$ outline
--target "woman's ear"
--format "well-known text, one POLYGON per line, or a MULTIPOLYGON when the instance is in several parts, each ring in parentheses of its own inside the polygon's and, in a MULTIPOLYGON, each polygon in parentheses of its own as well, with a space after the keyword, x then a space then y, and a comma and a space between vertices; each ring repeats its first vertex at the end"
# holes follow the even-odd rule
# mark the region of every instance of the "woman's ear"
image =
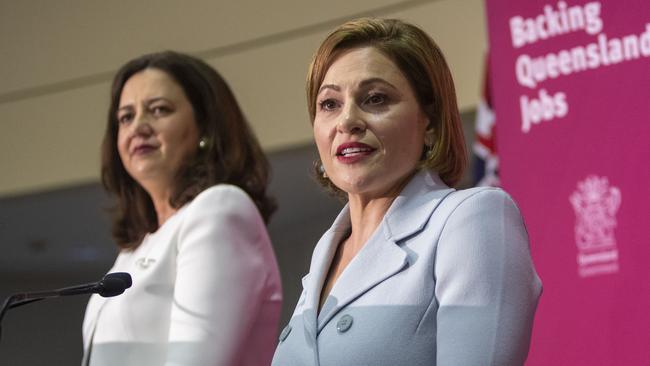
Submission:
POLYGON ((432 127, 431 129, 427 129, 425 132, 424 141, 425 146, 430 147, 431 147, 434 145, 435 141, 435 133, 432 127))
POLYGON ((434 144, 435 140, 435 129, 433 125, 433 124, 428 116, 425 116, 426 128, 424 134, 424 142, 425 146, 429 146, 430 147, 434 144))

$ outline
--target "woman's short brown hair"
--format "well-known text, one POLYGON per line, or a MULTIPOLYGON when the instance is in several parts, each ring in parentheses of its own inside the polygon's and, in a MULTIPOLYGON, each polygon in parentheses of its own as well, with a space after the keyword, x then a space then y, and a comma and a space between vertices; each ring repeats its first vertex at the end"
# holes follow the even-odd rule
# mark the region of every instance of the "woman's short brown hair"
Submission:
MULTIPOLYGON (((424 31, 413 25, 396 19, 360 18, 345 23, 334 30, 323 42, 314 55, 308 71, 306 90, 309 114, 313 124, 315 116, 318 91, 329 68, 342 52, 353 48, 372 47, 381 52, 395 63, 410 83, 418 99, 419 104, 431 122, 427 133, 433 133, 434 143, 427 158, 423 158, 420 167, 435 170, 447 185, 454 186, 460 181, 467 162, 467 155, 454 86, 450 70, 440 49, 424 31)), ((330 181, 317 172, 318 180, 328 188, 339 191, 330 181)))
POLYGON ((102 156, 101 179, 106 190, 117 197, 113 220, 113 235, 119 247, 133 249, 139 245, 145 234, 156 230, 158 226, 157 216, 151 199, 147 193, 125 170, 117 149, 117 137, 118 129, 117 112, 123 87, 132 75, 149 68, 162 70, 180 85, 192 107, 200 136, 207 144, 201 150, 197 145, 197 154, 178 172, 170 204, 177 209, 209 187, 223 182, 241 187, 252 199, 266 222, 276 208, 274 200, 265 194, 269 178, 269 164, 257 140, 247 122, 230 88, 216 70, 200 59, 179 52, 168 51, 144 55, 128 62, 120 68, 113 80, 107 125, 102 144, 102 156))

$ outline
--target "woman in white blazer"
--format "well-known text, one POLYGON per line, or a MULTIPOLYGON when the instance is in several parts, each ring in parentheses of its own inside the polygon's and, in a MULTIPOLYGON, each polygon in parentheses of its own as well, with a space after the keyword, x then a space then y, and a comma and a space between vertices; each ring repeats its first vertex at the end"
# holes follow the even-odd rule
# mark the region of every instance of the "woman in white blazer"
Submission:
POLYGON ((106 299, 93 294, 87 307, 83 328, 84 352, 83 366, 118 365, 122 366, 173 365, 220 366, 269 364, 275 347, 282 295, 279 273, 265 224, 276 207, 267 194, 268 163, 227 84, 214 69, 199 59, 170 51, 141 56, 125 64, 114 77, 106 131, 102 148, 102 181, 107 191, 116 197, 112 234, 121 250, 111 271, 129 272, 133 280, 133 286, 120 296, 106 299))
POLYGON ((542 286, 530 258, 527 233, 519 211, 510 197, 498 188, 478 188, 460 191, 451 188, 459 181, 467 159, 452 78, 441 51, 426 33, 412 25, 396 20, 366 18, 345 23, 328 36, 314 55, 307 81, 308 105, 321 162, 316 165, 321 182, 349 201, 314 250, 309 272, 303 279, 303 291, 290 322, 281 333, 272 364, 280 366, 413 365, 523 365, 527 355, 534 314, 542 286))

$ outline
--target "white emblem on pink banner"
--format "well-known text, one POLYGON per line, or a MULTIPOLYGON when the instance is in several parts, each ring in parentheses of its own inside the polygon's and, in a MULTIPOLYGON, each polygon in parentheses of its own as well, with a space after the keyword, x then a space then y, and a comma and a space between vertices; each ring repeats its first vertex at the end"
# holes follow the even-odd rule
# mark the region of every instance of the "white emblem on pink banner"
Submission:
POLYGON ((575 239, 578 252, 577 258, 578 272, 581 277, 588 277, 598 275, 616 273, 619 269, 617 245, 614 230, 617 225, 616 215, 621 203, 621 192, 616 186, 610 186, 607 177, 600 177, 592 175, 577 184, 577 189, 569 198, 576 216, 575 239))

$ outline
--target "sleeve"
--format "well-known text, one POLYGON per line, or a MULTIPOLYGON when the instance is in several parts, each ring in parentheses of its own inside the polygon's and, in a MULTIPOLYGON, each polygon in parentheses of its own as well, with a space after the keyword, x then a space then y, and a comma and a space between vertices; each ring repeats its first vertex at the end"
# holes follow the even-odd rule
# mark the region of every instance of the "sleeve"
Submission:
POLYGON ((528 353, 534 315, 541 290, 541 283, 534 269, 530 255, 528 237, 522 218, 516 205, 506 193, 497 189, 487 189, 471 195, 460 202, 448 218, 439 240, 436 256, 435 274, 436 282, 436 298, 438 302, 437 323, 437 366, 448 366, 523 365, 528 353))
POLYGON ((246 348, 245 344, 263 300, 263 291, 267 277, 266 263, 263 255, 265 246, 270 246, 266 228, 252 200, 241 189, 231 186, 217 186, 204 191, 192 203, 186 218, 179 232, 176 280, 169 333, 169 345, 167 366, 194 365, 208 366, 215 365, 224 366, 237 364, 237 359, 246 348))

